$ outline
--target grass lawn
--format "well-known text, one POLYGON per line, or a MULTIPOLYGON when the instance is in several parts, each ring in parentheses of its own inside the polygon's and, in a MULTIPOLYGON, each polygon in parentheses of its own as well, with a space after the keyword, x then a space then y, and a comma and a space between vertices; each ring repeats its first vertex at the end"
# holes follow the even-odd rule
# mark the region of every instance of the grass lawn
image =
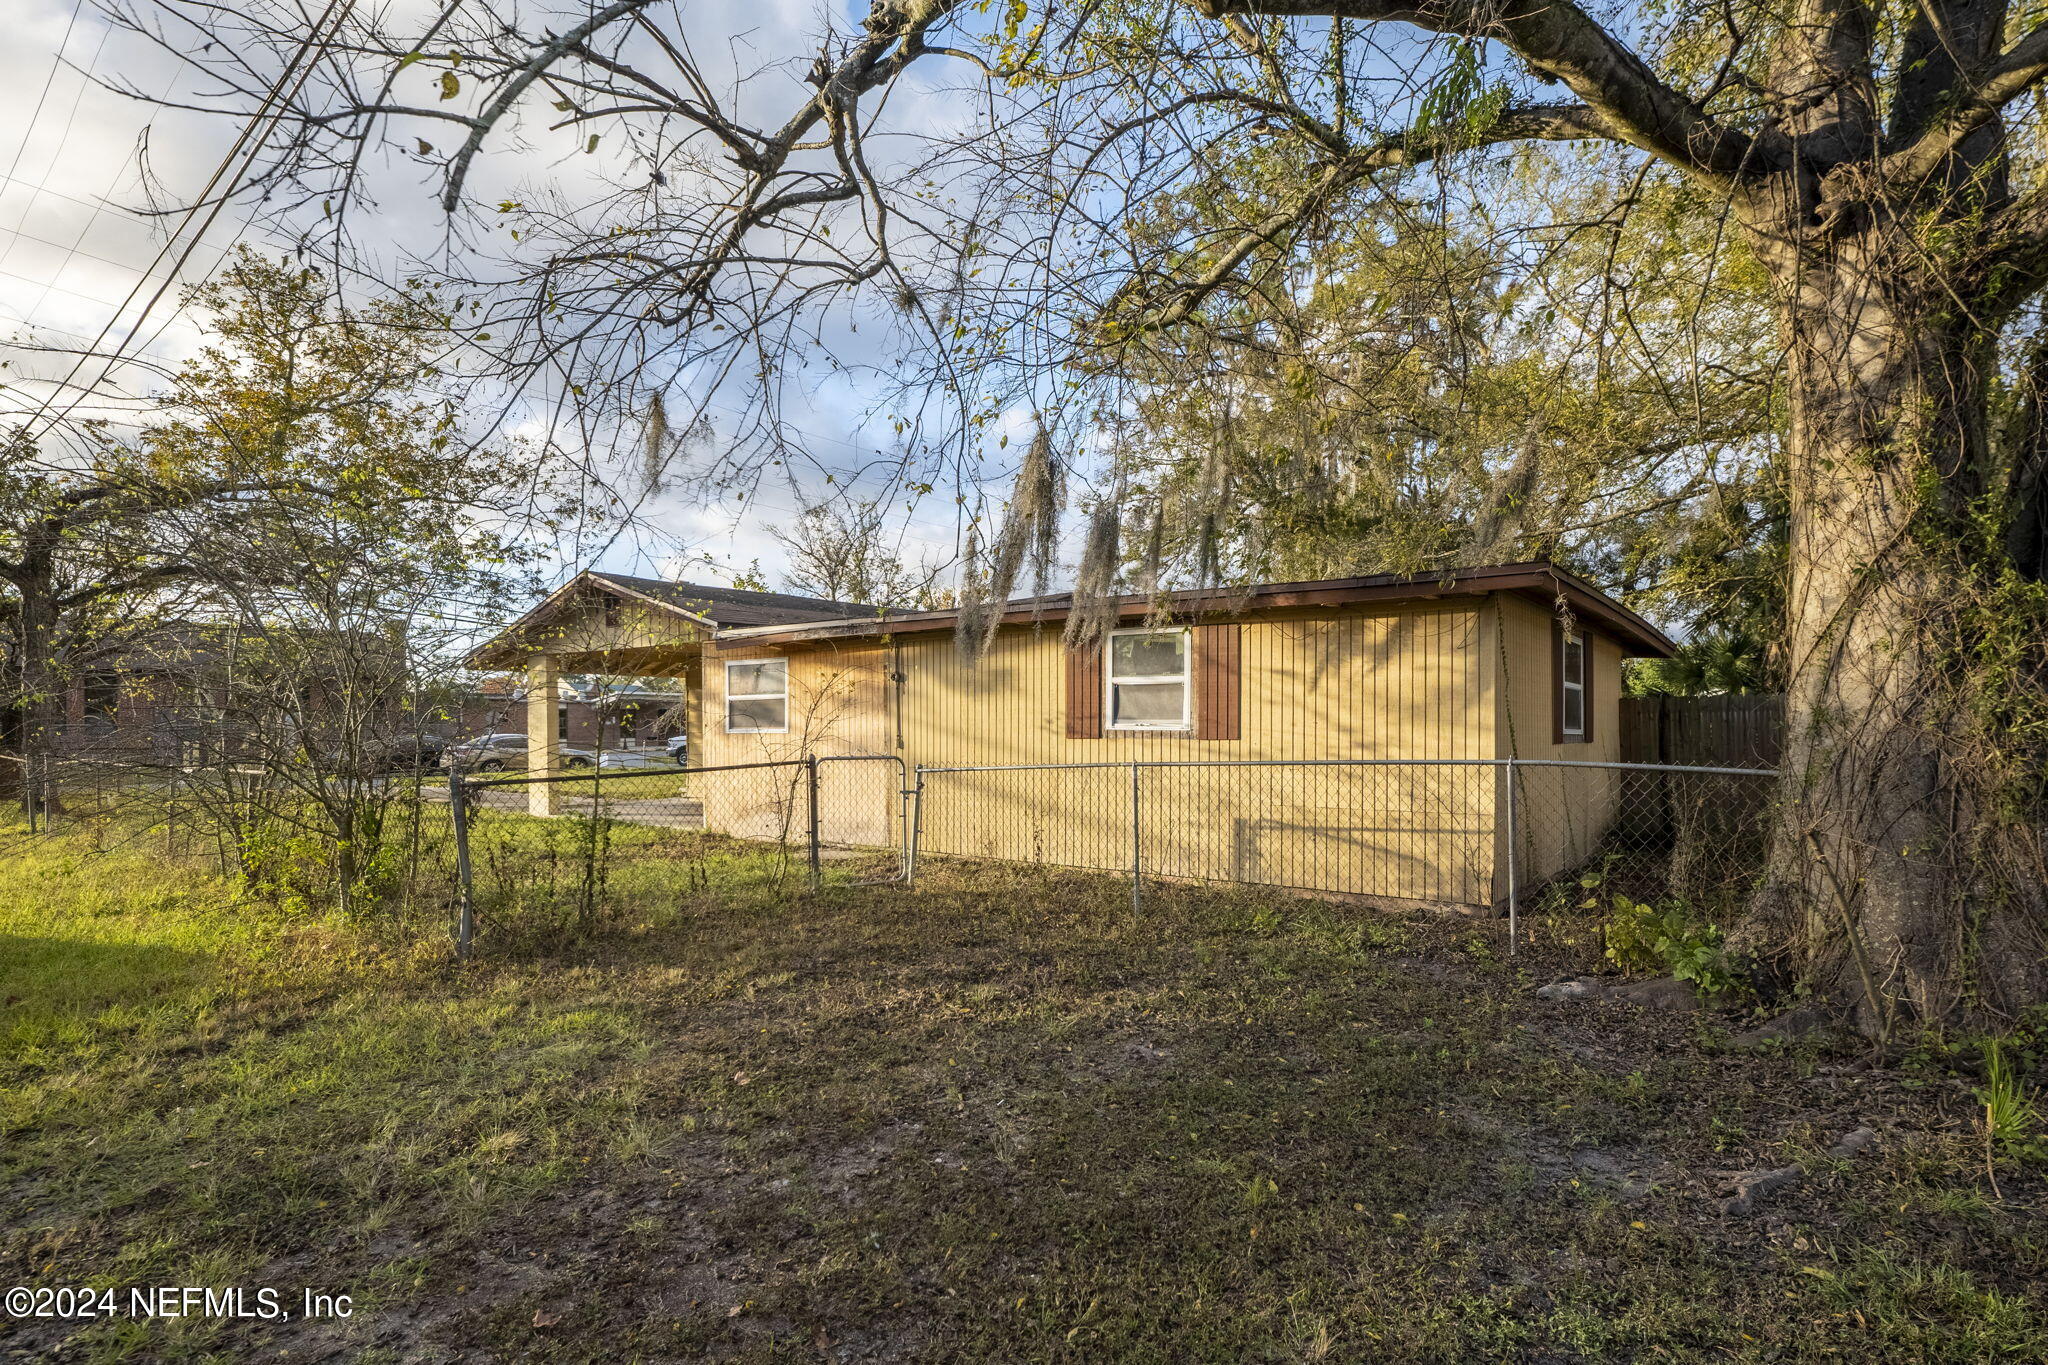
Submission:
POLYGON ((628 919, 580 946, 495 952, 458 971, 433 928, 286 916, 150 853, 10 839, 0 859, 0 1247, 9 1284, 239 1286, 351 1294, 347 1320, 0 1321, 0 1351, 58 1360, 1688 1361, 2039 1361, 2048 1358, 2048 1241, 2041 1170, 2002 1163, 1991 1186, 1969 1086, 1926 1051, 1884 1065, 1811 1043, 1759 1055, 1726 1046, 1737 1020, 1535 1000, 1532 985, 1596 957, 1588 925, 1538 921, 1534 947, 1512 962, 1496 925, 1232 892, 1160 887, 1135 918, 1116 880, 932 863, 918 890, 863 883, 877 868, 837 863, 822 894, 802 898, 785 860, 698 835, 640 829, 628 919), (1793 1164, 1806 1176, 1746 1218, 1720 1212, 1724 1176, 1793 1164), (1869 1152, 1835 1160, 1826 1148, 1863 1123, 1880 1133, 1869 1152))

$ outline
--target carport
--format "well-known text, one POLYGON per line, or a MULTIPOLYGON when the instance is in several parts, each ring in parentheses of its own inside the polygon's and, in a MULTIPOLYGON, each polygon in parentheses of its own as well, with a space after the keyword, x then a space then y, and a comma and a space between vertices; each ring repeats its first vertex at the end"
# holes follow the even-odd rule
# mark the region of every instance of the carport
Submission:
MULTIPOLYGON (((675 678, 684 690, 684 726, 693 763, 703 751, 702 645, 718 628, 782 624, 872 613, 872 608, 805 597, 591 571, 579 574, 465 658, 467 667, 525 675, 529 772, 537 777, 560 774, 553 743, 559 682, 567 674, 588 674, 603 678, 675 678)), ((554 815, 563 808, 560 784, 541 782, 526 786, 527 810, 533 815, 554 815)))

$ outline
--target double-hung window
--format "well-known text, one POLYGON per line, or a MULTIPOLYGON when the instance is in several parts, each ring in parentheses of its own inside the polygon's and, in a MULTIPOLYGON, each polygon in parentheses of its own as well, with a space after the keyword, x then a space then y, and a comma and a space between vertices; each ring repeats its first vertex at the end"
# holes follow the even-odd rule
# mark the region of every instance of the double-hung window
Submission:
POLYGON ((1566 739, 1582 739, 1586 732, 1586 658, 1585 637, 1582 633, 1567 631, 1560 635, 1559 686, 1559 729, 1566 739))
POLYGON ((1108 641, 1108 665, 1105 671, 1107 728, 1114 730, 1184 730, 1190 727, 1190 639, 1187 629, 1164 630, 1130 630, 1113 632, 1108 641))
POLYGON ((726 663, 725 728, 728 733, 782 733, 788 730, 788 694, 787 661, 779 658, 747 661, 735 661, 726 663))

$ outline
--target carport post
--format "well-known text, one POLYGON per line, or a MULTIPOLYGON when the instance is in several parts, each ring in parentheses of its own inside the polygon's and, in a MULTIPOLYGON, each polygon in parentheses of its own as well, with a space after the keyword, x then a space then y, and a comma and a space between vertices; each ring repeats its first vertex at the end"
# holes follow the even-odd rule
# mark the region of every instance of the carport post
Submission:
MULTIPOLYGON (((557 737, 560 670, 555 656, 542 652, 530 657, 527 673, 527 729, 526 772, 528 777, 547 778, 561 776, 562 768, 557 737)), ((549 817, 560 813, 562 808, 562 784, 546 781, 529 783, 525 788, 528 814, 538 817, 549 817)))
POLYGON ((474 924, 466 785, 460 767, 450 769, 450 798, 453 832, 456 847, 458 916, 456 936, 457 942, 456 956, 460 962, 469 959, 474 935, 474 924))
POLYGON ((808 808, 808 856, 810 889, 815 892, 821 888, 822 880, 820 837, 819 760, 815 754, 806 755, 807 804, 808 808))

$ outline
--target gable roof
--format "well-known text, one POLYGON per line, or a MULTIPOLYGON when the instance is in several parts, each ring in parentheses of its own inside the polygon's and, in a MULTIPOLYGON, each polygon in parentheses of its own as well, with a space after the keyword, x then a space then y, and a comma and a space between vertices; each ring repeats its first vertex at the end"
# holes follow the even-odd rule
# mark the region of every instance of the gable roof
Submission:
POLYGON ((522 654, 521 639, 535 624, 592 587, 649 604, 716 632, 731 627, 785 625, 823 620, 839 620, 877 614, 878 609, 861 604, 812 599, 801 596, 695 584, 606 572, 584 571, 568 581, 466 656, 463 663, 470 668, 517 667, 522 654))
MULTIPOLYGON (((1426 575, 1388 575, 1178 591, 1158 595, 1128 594, 1114 599, 1119 618, 1144 618, 1159 608, 1174 616, 1227 615, 1291 608, 1481 596, 1510 591, 1550 607, 1562 600, 1577 619, 1605 632, 1635 656, 1670 657, 1676 649, 1671 640, 1647 620, 1572 573, 1542 560, 1515 564, 1446 570, 1426 575)), ((959 621, 959 610, 895 613, 872 610, 859 618, 739 627, 719 631, 717 638, 734 642, 783 643, 952 629, 959 621)), ((1001 607, 1000 622, 1006 625, 1063 620, 1072 611, 1073 595, 1065 593, 1010 600, 1001 607)))
POLYGON ((880 609, 869 605, 815 599, 796 595, 701 585, 629 575, 592 572, 580 577, 682 611, 718 626, 741 626, 875 615, 880 609))

